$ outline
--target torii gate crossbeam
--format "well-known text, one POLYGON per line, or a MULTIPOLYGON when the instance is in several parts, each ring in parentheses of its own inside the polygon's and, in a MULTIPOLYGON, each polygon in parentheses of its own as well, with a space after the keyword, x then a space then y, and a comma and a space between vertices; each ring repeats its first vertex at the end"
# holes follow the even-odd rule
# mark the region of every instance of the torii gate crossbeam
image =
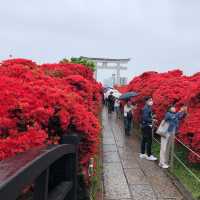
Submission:
POLYGON ((96 65, 95 77, 97 80, 97 70, 100 69, 112 70, 116 70, 117 73, 116 74, 117 82, 115 83, 120 84, 120 71, 122 70, 126 70, 127 68, 128 67, 122 65, 129 63, 128 62, 130 61, 129 57, 128 59, 117 59, 105 58, 101 58, 85 57, 81 56, 81 58, 90 60, 94 61, 96 65))

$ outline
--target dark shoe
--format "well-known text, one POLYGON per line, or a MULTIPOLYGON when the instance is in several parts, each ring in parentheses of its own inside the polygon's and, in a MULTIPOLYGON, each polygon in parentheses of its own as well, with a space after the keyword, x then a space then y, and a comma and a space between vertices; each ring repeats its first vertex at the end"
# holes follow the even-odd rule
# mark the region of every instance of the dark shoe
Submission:
POLYGON ((126 136, 130 136, 130 132, 127 130, 125 130, 125 134, 126 136))
POLYGON ((128 132, 125 128, 125 134, 126 136, 128 132))
POLYGON ((129 133, 128 131, 127 136, 131 136, 130 131, 129 133))

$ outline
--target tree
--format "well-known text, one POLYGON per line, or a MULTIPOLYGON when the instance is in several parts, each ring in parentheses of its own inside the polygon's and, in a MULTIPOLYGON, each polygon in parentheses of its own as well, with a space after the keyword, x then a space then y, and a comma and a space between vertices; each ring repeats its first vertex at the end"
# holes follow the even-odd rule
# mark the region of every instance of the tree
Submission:
POLYGON ((74 63, 81 64, 89 68, 93 71, 97 70, 96 69, 96 64, 92 61, 84 58, 78 57, 72 57, 70 61, 67 59, 65 58, 60 62, 63 63, 69 62, 74 63))

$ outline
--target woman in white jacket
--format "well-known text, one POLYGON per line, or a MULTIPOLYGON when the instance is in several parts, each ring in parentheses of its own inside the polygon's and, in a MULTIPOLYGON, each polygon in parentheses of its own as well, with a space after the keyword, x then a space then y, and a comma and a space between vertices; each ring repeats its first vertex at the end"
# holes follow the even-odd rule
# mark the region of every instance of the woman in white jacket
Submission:
POLYGON ((133 109, 134 109, 137 107, 132 105, 132 101, 130 100, 128 100, 126 104, 124 106, 124 121, 125 135, 130 136, 130 134, 133 118, 133 109))

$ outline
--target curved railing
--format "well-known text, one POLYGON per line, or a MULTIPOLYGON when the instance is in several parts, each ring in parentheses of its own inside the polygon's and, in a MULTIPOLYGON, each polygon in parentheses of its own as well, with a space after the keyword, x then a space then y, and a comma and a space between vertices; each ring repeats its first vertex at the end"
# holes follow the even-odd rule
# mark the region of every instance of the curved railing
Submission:
POLYGON ((71 143, 67 144, 44 146, 35 148, 6 160, 0 162, 0 199, 5 200, 13 200, 17 199, 20 195, 23 189, 29 186, 32 190, 31 199, 38 200, 62 200, 66 199, 75 200, 77 195, 77 149, 78 151, 77 145, 77 141, 74 136, 63 139, 63 143, 71 143))

